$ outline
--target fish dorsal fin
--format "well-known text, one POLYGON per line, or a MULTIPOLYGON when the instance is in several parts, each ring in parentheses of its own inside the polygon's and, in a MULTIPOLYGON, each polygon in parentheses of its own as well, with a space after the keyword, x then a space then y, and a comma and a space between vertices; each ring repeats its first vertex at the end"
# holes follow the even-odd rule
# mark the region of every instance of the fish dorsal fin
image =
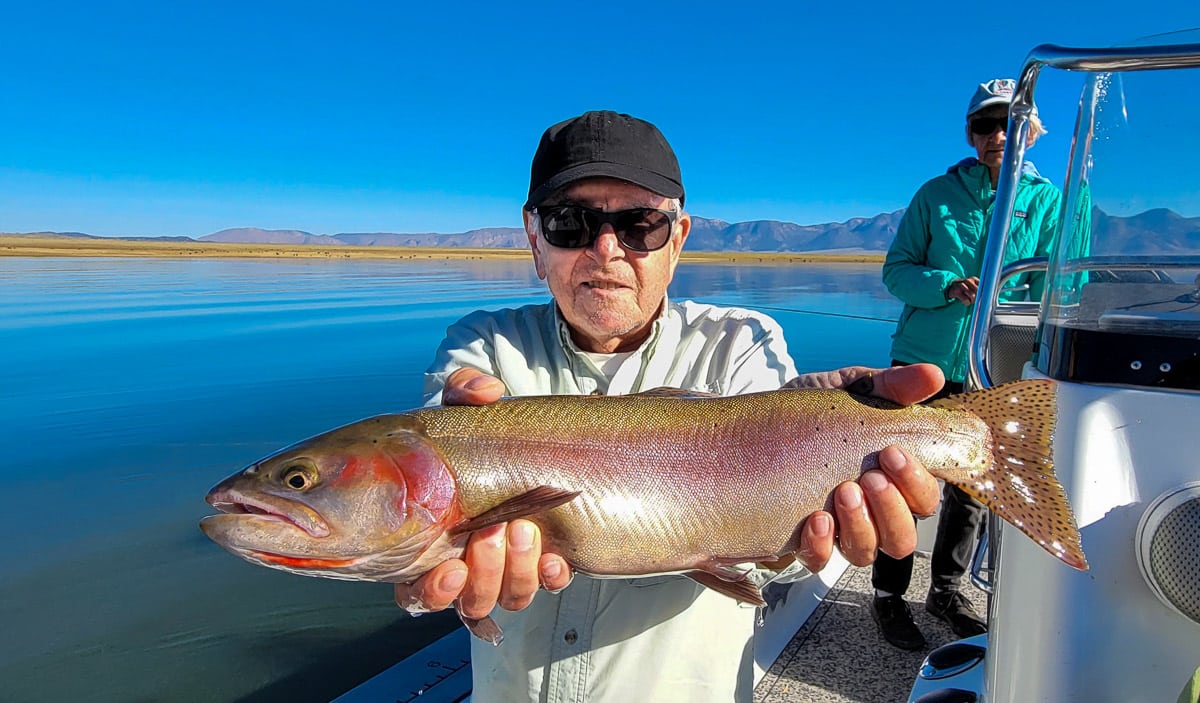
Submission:
POLYGON ((766 603, 759 588, 747 578, 745 573, 726 567, 707 568, 703 566, 696 570, 686 572, 686 576, 706 587, 730 597, 740 602, 765 607, 766 603))
POLYGON ((722 397, 718 394, 702 391, 685 389, 670 387, 657 387, 644 391, 640 392, 634 395, 653 397, 678 398, 682 399, 689 398, 711 398, 722 397))
POLYGON ((508 499, 481 514, 463 521, 451 528, 448 532, 453 536, 473 531, 519 518, 529 517, 549 510, 572 500, 581 493, 577 491, 571 491, 551 486, 540 486, 508 499))

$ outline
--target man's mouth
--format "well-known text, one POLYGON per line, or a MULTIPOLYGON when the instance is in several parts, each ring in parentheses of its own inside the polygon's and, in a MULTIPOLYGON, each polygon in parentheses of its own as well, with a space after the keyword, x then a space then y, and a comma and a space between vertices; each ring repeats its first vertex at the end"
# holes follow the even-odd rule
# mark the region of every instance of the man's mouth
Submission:
POLYGON ((602 290, 615 290, 627 288, 629 287, 624 284, 616 281, 593 280, 583 282, 583 286, 591 289, 602 290))

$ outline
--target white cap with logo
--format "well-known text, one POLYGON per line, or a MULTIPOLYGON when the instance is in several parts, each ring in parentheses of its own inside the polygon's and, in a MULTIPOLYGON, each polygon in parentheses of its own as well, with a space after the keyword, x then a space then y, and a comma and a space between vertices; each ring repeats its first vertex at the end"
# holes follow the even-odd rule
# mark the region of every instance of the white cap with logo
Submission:
POLYGON ((983 109, 995 105, 1007 105, 1011 104, 1016 85, 1015 80, 1008 78, 997 78, 980 84, 972 97, 968 107, 966 116, 968 118, 983 109))

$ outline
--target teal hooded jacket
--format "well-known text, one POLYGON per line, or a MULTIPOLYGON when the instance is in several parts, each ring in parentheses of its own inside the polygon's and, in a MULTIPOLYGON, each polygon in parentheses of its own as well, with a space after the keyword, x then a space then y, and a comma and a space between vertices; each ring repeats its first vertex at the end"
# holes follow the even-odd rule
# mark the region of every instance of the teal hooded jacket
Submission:
MULTIPOLYGON (((967 368, 966 350, 971 308, 955 300, 947 300, 946 290, 956 279, 979 277, 994 200, 987 166, 970 157, 949 168, 948 172, 925 183, 916 193, 900 223, 882 269, 883 281, 889 291, 905 304, 893 336, 892 359, 908 363, 927 362, 937 364, 950 382, 963 382, 967 368)), ((1005 265, 1021 258, 1048 256, 1059 226, 1061 193, 1049 180, 1041 176, 1029 161, 1024 163, 1018 186, 1009 241, 1005 251, 1005 265)), ((1025 274, 1007 283, 1009 287, 1028 285, 1030 299, 1041 300, 1045 274, 1025 274)), ((1004 299, 1024 298, 1025 289, 1001 294, 1004 299)))

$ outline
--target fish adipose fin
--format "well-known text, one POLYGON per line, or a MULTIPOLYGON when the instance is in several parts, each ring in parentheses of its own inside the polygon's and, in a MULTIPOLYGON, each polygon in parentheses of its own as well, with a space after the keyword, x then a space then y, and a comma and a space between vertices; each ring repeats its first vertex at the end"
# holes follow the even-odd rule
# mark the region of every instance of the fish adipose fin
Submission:
POLYGON ((462 521, 447 531, 450 536, 455 536, 516 519, 532 516, 549 510, 572 500, 579 495, 579 491, 571 491, 551 486, 540 486, 522 494, 515 496, 476 516, 462 521))
POLYGON ((1043 379, 1027 379, 934 401, 930 406, 952 410, 965 409, 980 418, 991 430, 993 441, 991 467, 982 475, 966 473, 942 477, 985 505, 1003 519, 1018 528, 1051 554, 1076 569, 1087 570, 1088 566, 1081 544, 1080 534, 1064 490, 1053 472, 1052 443, 1057 411, 1055 382, 1043 379))
POLYGON ((740 602, 764 607, 766 603, 759 588, 747 578, 745 573, 731 568, 717 567, 712 570, 699 570, 688 571, 685 575, 702 585, 732 598, 740 602))

